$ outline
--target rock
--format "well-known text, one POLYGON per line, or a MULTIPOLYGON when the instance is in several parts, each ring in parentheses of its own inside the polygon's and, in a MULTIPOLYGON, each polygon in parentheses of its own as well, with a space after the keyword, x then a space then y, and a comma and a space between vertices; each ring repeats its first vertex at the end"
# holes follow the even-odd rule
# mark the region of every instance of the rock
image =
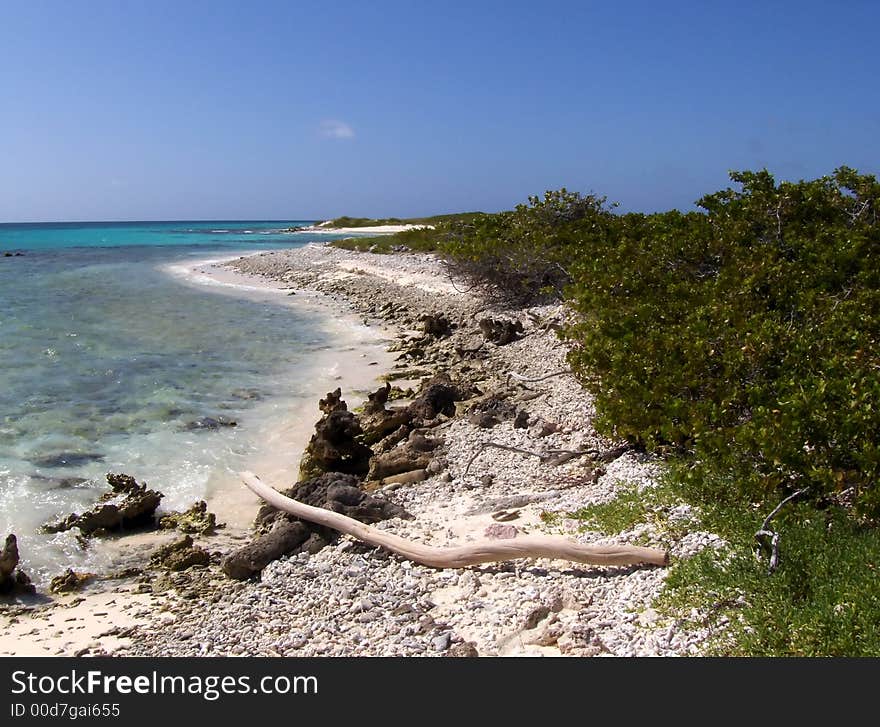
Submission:
POLYGON ((413 421, 427 422, 434 419, 440 414, 453 417, 455 413, 455 401, 460 398, 459 390, 452 383, 448 375, 444 374, 438 374, 428 381, 423 387, 417 398, 409 405, 408 410, 413 421))
POLYGON ((64 574, 52 578, 50 585, 50 591, 54 593, 68 593, 78 591, 91 580, 96 577, 94 573, 78 573, 68 568, 64 574))
POLYGON ((86 478, 73 476, 67 477, 57 477, 47 476, 36 473, 30 475, 32 479, 38 480, 45 483, 53 489, 71 489, 90 481, 86 478))
POLYGON ((182 571, 194 566, 207 566, 210 562, 210 556, 207 551, 193 544, 192 537, 188 534, 183 537, 159 548, 155 551, 151 559, 151 565, 160 566, 172 571, 182 571))
POLYGON ((519 339, 522 335, 524 331, 523 324, 519 321, 516 322, 504 319, 498 319, 484 318, 479 321, 479 327, 486 340, 500 346, 509 344, 519 339))
POLYGON ((353 413, 348 411, 345 402, 341 400, 341 391, 338 389, 320 401, 319 406, 324 415, 315 427, 315 433, 312 437, 302 458, 300 469, 300 479, 306 479, 330 472, 364 475, 369 471, 369 461, 372 451, 359 440, 362 430, 357 418, 353 413))
POLYGON ((450 646, 446 653, 446 657, 469 658, 479 657, 475 642, 460 642, 450 646))
POLYGON ((491 486, 494 482, 494 474, 488 473, 481 477, 480 482, 481 486, 486 487, 491 486))
POLYGON ((476 412, 471 414, 468 420, 470 423, 480 428, 486 429, 491 428, 500 423, 497 417, 490 413, 486 412, 476 412))
POLYGON ((297 550, 309 539, 310 533, 309 528, 302 522, 279 521, 270 531, 256 538, 248 544, 225 556, 221 562, 221 568, 228 577, 237 580, 244 580, 259 574, 269 563, 297 550))
POLYGON ((412 484, 424 481, 428 475, 427 471, 424 469, 418 469, 388 477, 381 481, 381 485, 398 484, 412 484))
POLYGON ((27 574, 18 567, 20 557, 17 544, 17 537, 13 534, 9 534, 6 538, 4 546, 0 554, 0 594, 7 595, 19 595, 23 594, 30 595, 34 594, 36 590, 27 574))
POLYGON ((172 512, 160 517, 159 526, 164 529, 177 529, 184 533, 207 535, 211 535, 219 528, 226 527, 222 524, 217 524, 215 514, 207 511, 206 501, 197 501, 187 510, 183 512, 172 512))
POLYGON ((507 525, 499 523, 494 523, 487 526, 484 531, 485 537, 492 539, 506 539, 515 538, 519 532, 515 525, 507 525))
POLYGON ((532 609, 525 618, 521 628, 524 630, 529 630, 535 628, 539 622, 546 618, 550 615, 551 611, 549 605, 541 604, 532 609))
MULTIPOLYGON (((337 538, 337 532, 310 522, 302 521, 265 503, 260 509, 255 520, 255 527, 260 534, 255 540, 223 558, 221 568, 229 577, 240 580, 254 576, 273 560, 297 552, 316 552, 337 538)), ((358 488, 359 481, 355 476, 332 472, 301 482, 282 493, 305 504, 334 511, 368 524, 394 517, 410 518, 404 509, 387 500, 371 496, 358 488)))
POLYGON ((234 427, 238 425, 235 420, 222 416, 212 417, 206 416, 186 423, 183 428, 188 431, 208 429, 206 430, 214 430, 226 427, 234 427))
POLYGON ((29 459, 35 466, 54 468, 79 466, 85 464, 97 461, 101 461, 105 459, 104 454, 89 452, 58 452, 29 459))
POLYGON ((516 415, 513 424, 513 428, 526 429, 529 425, 529 417, 528 413, 524 410, 520 410, 516 415))
POLYGON ((443 440, 439 438, 432 438, 426 437, 420 433, 413 431, 408 438, 408 443, 411 448, 420 452, 432 452, 444 444, 443 440))
POLYGON ((448 319, 440 312, 435 314, 427 314, 422 316, 421 321, 423 330, 426 335, 438 338, 450 336, 452 327, 448 319))
POLYGON ((43 530, 50 533, 65 531, 75 527, 85 536, 105 532, 136 529, 155 526, 155 512, 163 496, 160 492, 147 489, 146 484, 139 484, 131 475, 108 473, 106 477, 111 487, 111 491, 103 495, 93 509, 80 515, 72 514, 60 521, 44 525, 43 530))
POLYGON ((436 651, 446 651, 450 647, 451 641, 451 634, 447 632, 435 637, 432 641, 432 648, 436 651))
POLYGON ((393 448, 390 452, 377 455, 370 459, 368 475, 369 479, 384 480, 391 476, 415 470, 425 469, 432 459, 432 455, 428 452, 421 452, 414 449, 410 444, 393 448))

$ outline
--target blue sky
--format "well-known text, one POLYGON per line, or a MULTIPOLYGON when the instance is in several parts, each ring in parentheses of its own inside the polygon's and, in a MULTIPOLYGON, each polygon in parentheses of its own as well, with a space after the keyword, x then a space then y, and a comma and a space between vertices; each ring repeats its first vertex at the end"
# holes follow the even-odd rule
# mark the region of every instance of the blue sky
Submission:
POLYGON ((688 209, 700 195, 725 187, 728 170, 767 167, 781 179, 813 178, 846 164, 876 175, 880 170, 880 95, 878 89, 880 3, 874 2, 482 2, 160 2, 54 2, 1 0, 0 49, 0 221, 154 219, 297 219, 342 215, 407 216, 467 210, 508 209, 533 194, 561 187, 604 194, 627 210, 688 209))

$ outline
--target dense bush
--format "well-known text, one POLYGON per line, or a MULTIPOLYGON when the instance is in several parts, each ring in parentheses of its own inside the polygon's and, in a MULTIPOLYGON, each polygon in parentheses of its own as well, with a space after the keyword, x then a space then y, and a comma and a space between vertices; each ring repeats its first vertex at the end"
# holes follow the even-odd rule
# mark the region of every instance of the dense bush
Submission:
POLYGON ((586 246, 570 268, 574 281, 567 292, 580 317, 567 333, 577 344, 570 361, 596 395, 601 424, 609 431, 654 447, 665 446, 694 454, 692 477, 704 480, 710 471, 736 471, 741 492, 725 494, 760 500, 805 485, 816 500, 853 500, 862 515, 880 516, 880 490, 875 486, 880 469, 880 354, 876 348, 880 329, 880 230, 876 221, 880 188, 875 179, 842 167, 832 176, 808 182, 777 184, 768 172, 731 174, 743 187, 710 195, 698 201, 706 213, 622 216, 613 235, 585 235, 586 246))
POLYGON ((562 298, 564 288, 572 279, 568 267, 584 233, 602 237, 616 222, 605 199, 591 194, 584 196, 563 189, 555 192, 547 192, 543 198, 529 197, 529 205, 520 205, 513 211, 481 216, 452 224, 449 238, 442 247, 448 263, 454 272, 467 278, 491 298, 501 302, 517 305, 562 298))

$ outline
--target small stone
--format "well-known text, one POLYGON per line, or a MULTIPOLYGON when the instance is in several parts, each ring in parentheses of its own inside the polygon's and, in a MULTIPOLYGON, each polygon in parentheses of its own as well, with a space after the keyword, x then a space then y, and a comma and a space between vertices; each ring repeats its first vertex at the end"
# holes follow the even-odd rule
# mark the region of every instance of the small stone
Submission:
POLYGON ((461 642, 452 645, 447 651, 446 656, 451 657, 468 658, 479 657, 478 651, 474 642, 461 642))
POLYGON ((447 632, 435 637, 432 641, 432 646, 435 651, 445 651, 450 648, 451 640, 451 634, 447 632))

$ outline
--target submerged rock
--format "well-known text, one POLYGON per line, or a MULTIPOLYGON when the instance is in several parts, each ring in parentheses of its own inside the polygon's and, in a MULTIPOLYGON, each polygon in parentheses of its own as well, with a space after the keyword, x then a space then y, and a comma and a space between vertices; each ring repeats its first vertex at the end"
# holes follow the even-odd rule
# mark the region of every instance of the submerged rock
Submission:
POLYGON ((99 453, 83 452, 60 452, 56 453, 43 455, 29 459, 35 466, 54 468, 77 466, 97 461, 101 461, 105 459, 104 455, 99 453))
POLYGON ((183 428, 188 431, 207 429, 212 430, 219 429, 225 427, 234 427, 238 425, 235 420, 222 416, 212 417, 206 416, 186 423, 183 428))
POLYGON ((139 484, 131 475, 108 473, 107 480, 111 487, 111 491, 104 494, 92 509, 82 514, 72 514, 57 522, 43 525, 44 532, 53 533, 65 531, 75 527, 85 536, 102 533, 151 527, 155 525, 155 512, 163 496, 160 492, 147 489, 146 484, 139 484))

